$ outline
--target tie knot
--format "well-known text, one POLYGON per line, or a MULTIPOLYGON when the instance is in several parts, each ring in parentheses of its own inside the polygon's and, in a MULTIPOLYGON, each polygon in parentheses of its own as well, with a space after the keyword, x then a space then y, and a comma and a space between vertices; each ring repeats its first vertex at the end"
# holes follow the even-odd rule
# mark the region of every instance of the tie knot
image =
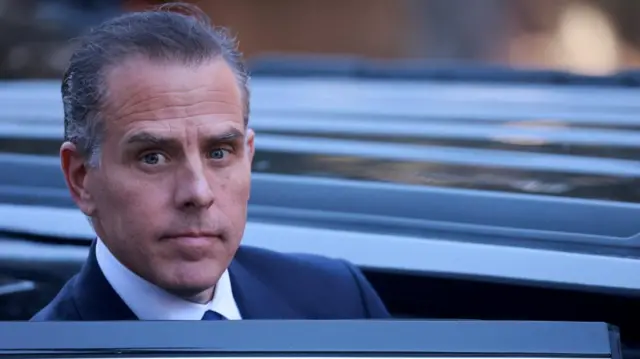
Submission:
POLYGON ((222 315, 216 312, 211 310, 207 310, 204 314, 202 318, 202 320, 226 320, 226 318, 222 315))

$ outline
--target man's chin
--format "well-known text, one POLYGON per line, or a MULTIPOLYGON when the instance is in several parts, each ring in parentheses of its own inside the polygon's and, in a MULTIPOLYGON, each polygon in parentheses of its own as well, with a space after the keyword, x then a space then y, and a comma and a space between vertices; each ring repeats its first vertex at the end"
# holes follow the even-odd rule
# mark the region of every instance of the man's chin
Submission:
POLYGON ((215 286, 204 289, 197 289, 193 287, 189 288, 185 287, 170 289, 168 292, 178 297, 191 302, 202 304, 204 304, 212 300, 215 286))
POLYGON ((198 265, 198 263, 185 263, 171 273, 164 273, 164 280, 160 280, 157 284, 167 291, 179 297, 198 302, 206 302, 210 300, 213 294, 213 290, 225 268, 215 265, 198 265), (192 299, 197 297, 197 301, 192 299))

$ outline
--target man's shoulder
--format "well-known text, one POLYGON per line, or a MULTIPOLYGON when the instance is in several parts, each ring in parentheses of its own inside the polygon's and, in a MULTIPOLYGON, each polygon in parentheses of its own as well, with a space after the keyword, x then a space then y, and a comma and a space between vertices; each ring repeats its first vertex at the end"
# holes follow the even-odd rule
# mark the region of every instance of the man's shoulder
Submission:
POLYGON ((240 265, 254 277, 258 279, 294 307, 308 319, 345 319, 383 317, 387 315, 383 305, 375 292, 359 269, 345 260, 310 254, 296 253, 282 253, 254 247, 242 246, 238 251, 236 259, 240 265))
POLYGON ((80 316, 77 310, 73 297, 73 287, 77 278, 77 274, 67 282, 49 304, 43 308, 30 319, 30 321, 58 321, 79 320, 80 316))
POLYGON ((239 249, 235 258, 247 268, 258 270, 262 273, 270 273, 279 274, 285 271, 292 278, 308 279, 310 276, 334 280, 342 278, 353 281, 353 271, 357 269, 350 263, 343 259, 333 258, 315 254, 301 253, 286 253, 250 246, 243 245, 239 249))

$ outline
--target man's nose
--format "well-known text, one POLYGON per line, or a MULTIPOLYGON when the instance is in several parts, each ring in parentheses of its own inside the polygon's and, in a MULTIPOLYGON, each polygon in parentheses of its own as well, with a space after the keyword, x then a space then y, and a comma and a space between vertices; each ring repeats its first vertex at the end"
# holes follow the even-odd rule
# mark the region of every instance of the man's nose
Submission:
POLYGON ((206 174, 204 166, 200 164, 188 164, 178 177, 176 182, 175 199, 176 205, 180 208, 208 208, 215 202, 214 194, 206 174))

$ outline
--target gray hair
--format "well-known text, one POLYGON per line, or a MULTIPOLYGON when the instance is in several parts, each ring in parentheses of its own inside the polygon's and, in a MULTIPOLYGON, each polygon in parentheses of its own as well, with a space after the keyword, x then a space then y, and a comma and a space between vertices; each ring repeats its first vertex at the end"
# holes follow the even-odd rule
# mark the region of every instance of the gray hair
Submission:
POLYGON ((79 44, 71 57, 63 78, 61 89, 64 111, 64 139, 75 144, 89 166, 95 167, 99 164, 100 150, 104 134, 104 119, 101 113, 108 91, 104 78, 106 70, 136 55, 142 55, 150 60, 173 61, 196 65, 219 57, 225 60, 235 73, 244 101, 244 121, 246 127, 249 116, 249 76, 235 40, 226 29, 213 26, 206 14, 194 5, 179 3, 170 3, 149 11, 128 13, 107 21, 92 29, 84 36, 80 38, 79 44))

